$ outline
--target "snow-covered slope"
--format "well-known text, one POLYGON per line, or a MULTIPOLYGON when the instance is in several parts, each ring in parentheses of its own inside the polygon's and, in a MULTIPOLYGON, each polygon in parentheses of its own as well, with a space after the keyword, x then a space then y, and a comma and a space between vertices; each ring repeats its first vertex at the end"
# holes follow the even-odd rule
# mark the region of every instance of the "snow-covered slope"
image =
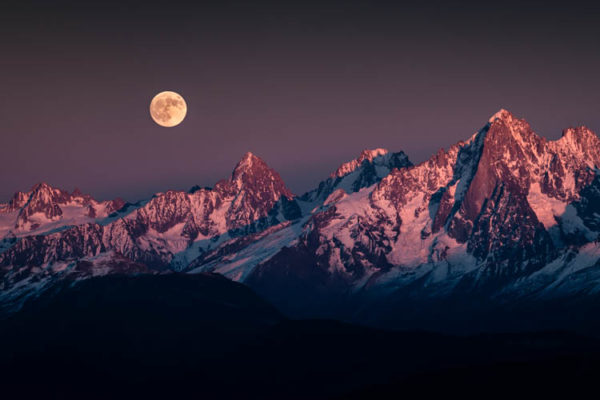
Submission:
POLYGON ((357 158, 343 164, 325 180, 319 183, 317 188, 301 196, 301 200, 314 206, 322 204, 332 192, 342 189, 345 193, 351 193, 356 192, 363 188, 370 186, 378 182, 390 173, 394 168, 403 168, 412 165, 408 158, 403 152, 391 153, 386 149, 378 148, 371 150, 363 150, 357 158))
POLYGON ((374 185, 390 173, 394 169, 413 165, 403 152, 390 153, 385 149, 378 148, 373 150, 363 150, 357 158, 343 164, 326 179, 319 184, 317 188, 297 198, 297 202, 302 211, 302 216, 291 223, 287 223, 274 226, 268 230, 259 234, 236 238, 225 242, 193 261, 187 268, 192 272, 204 272, 208 271, 220 273, 232 279, 244 281, 256 266, 272 257, 282 249, 297 243, 306 223, 314 213, 327 207, 350 193, 354 193, 374 185))
MULTIPOLYGON (((465 142, 460 142, 417 166, 406 166, 392 170, 378 184, 348 191, 325 184, 302 199, 314 199, 319 192, 329 194, 309 214, 291 224, 275 227, 272 233, 235 239, 212 251, 209 257, 199 257, 190 267, 192 271, 215 271, 262 288, 267 295, 271 285, 277 292, 282 269, 290 281, 300 281, 309 267, 324 272, 326 283, 355 292, 366 290, 387 292, 418 283, 421 289, 435 284, 435 296, 450 295, 456 290, 482 292, 515 280, 523 279, 561 258, 567 250, 577 252, 580 245, 596 246, 598 236, 599 178, 596 173, 600 160, 598 156, 598 138, 586 128, 567 129, 560 140, 549 141, 533 133, 528 124, 503 109, 491 118, 488 124, 465 142), (298 258, 302 265, 292 268, 298 258)), ((356 160, 344 165, 330 177, 346 176, 358 164, 356 160)))
POLYGON ((98 257, 106 253, 113 253, 154 269, 181 269, 191 261, 220 243, 231 238, 258 232, 272 225, 300 216, 300 209, 278 174, 267 166, 263 160, 248 152, 235 168, 230 179, 219 181, 213 189, 199 189, 192 192, 172 191, 157 194, 150 200, 125 209, 115 216, 97 207, 97 203, 84 203, 86 207, 96 206, 95 217, 70 212, 70 208, 79 203, 63 191, 44 185, 35 187, 27 202, 18 211, 6 210, 7 221, 15 215, 18 221, 26 221, 29 225, 17 224, 17 228, 6 234, 0 259, 5 288, 19 285, 20 280, 29 279, 30 273, 22 274, 15 273, 25 267, 34 272, 53 271, 53 266, 66 262, 72 262, 89 257, 98 257), (45 218, 45 224, 39 226, 31 225, 33 215, 38 220, 45 218), (43 189, 43 194, 37 194, 43 189))
POLYGON ((316 310, 368 315, 369 304, 398 304, 400 298, 427 301, 460 297, 499 302, 530 298, 545 299, 597 292, 600 273, 600 139, 586 127, 566 129, 559 140, 550 141, 534 133, 527 123, 503 109, 491 117, 486 125, 467 140, 440 151, 419 165, 412 165, 403 153, 390 153, 382 149, 364 150, 358 158, 342 165, 314 190, 294 198, 277 173, 250 152, 243 157, 228 180, 219 181, 212 190, 198 188, 189 192, 169 191, 115 213, 116 207, 77 199, 81 196, 49 188, 35 188, 29 193, 17 193, 10 203, 0 206, 0 217, 9 220, 0 249, 0 265, 4 288, 14 294, 15 287, 28 287, 34 273, 51 275, 56 265, 116 255, 156 270, 183 270, 192 273, 211 271, 248 284, 281 307, 309 315, 316 310), (76 204, 92 204, 95 212, 82 215, 68 210, 76 204))
MULTIPOLYGON (((333 296, 348 292, 384 296, 411 293, 412 297, 433 298, 461 295, 483 295, 490 299, 509 293, 513 296, 531 295, 527 288, 559 296, 578 269, 598 268, 599 195, 600 140, 586 128, 567 129, 559 140, 549 141, 535 134, 527 123, 502 110, 491 118, 487 125, 465 142, 461 142, 418 165, 394 170, 376 185, 351 194, 336 195, 308 219, 301 234, 282 251, 255 267, 245 281, 283 308, 295 298, 289 294, 292 289, 316 279, 315 286, 329 287, 322 306, 331 303, 333 296), (524 284, 543 272, 561 269, 561 292, 550 284, 545 288, 524 284), (318 279, 310 274, 320 271, 318 279)), ((550 281, 560 279, 557 274, 550 281)))
POLYGON ((0 208, 0 238, 9 237, 19 237, 43 234, 66 226, 94 222, 100 222, 120 210, 127 204, 121 199, 100 202, 87 195, 82 193, 77 189, 71 193, 52 187, 45 183, 38 183, 28 193, 16 192, 9 203, 0 208))

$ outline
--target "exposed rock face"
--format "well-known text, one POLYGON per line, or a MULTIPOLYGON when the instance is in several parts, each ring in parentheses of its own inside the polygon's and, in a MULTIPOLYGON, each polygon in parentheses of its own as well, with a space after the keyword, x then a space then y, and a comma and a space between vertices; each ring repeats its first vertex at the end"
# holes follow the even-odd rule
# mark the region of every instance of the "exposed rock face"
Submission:
POLYGON ((348 193, 356 192, 363 188, 368 187, 378 182, 390 173, 394 168, 403 168, 412 165, 407 156, 402 152, 390 153, 385 149, 378 148, 373 150, 363 150, 358 158, 343 164, 324 181, 319 184, 318 188, 307 193, 302 196, 303 201, 310 202, 321 203, 327 199, 330 194, 337 190, 342 190, 348 193))
POLYGON ((278 173, 267 166, 265 162, 251 153, 247 153, 234 169, 231 179, 227 181, 221 181, 217 183, 214 190, 224 199, 233 198, 226 214, 227 226, 229 230, 242 228, 269 214, 280 199, 292 200, 294 196, 287 188, 278 173))
POLYGON ((87 223, 106 218, 111 214, 120 210, 127 204, 121 199, 100 202, 77 189, 71 193, 51 186, 46 183, 40 183, 33 186, 29 192, 16 192, 6 207, 0 210, 0 236, 11 234, 17 236, 26 236, 34 234, 42 234, 64 226, 87 223))
MULTIPOLYGON (((341 178, 353 172, 359 168, 362 167, 363 163, 368 164, 373 164, 375 159, 384 157, 389 154, 387 149, 378 148, 371 150, 366 149, 362 151, 358 158, 345 163, 340 166, 336 171, 331 174, 330 178, 341 178)), ((406 158, 402 153, 397 153, 396 158, 399 159, 406 158)), ((383 165, 392 166, 393 163, 388 163, 381 162, 377 164, 383 165)), ((392 157, 388 157, 387 156, 388 160, 392 157)))
POLYGON ((15 211, 21 209, 27 202, 29 198, 29 194, 27 193, 21 192, 19 191, 14 194, 13 198, 9 202, 7 211, 15 211))
POLYGON ((62 210, 58 204, 65 204, 71 199, 68 193, 59 189, 55 189, 44 183, 40 183, 33 187, 27 201, 21 209, 18 216, 16 226, 18 228, 25 226, 33 215, 37 213, 40 213, 44 215, 46 219, 53 220, 62 216, 62 210))
MULTIPOLYGON (((22 266, 46 269, 55 264, 96 257, 112 252, 133 262, 141 263, 153 269, 181 268, 191 261, 186 253, 190 251, 194 258, 203 253, 220 240, 260 231, 274 224, 300 216, 300 210, 292 195, 276 172, 269 168, 260 158, 248 152, 236 167, 230 179, 218 182, 214 189, 199 189, 192 193, 173 191, 158 194, 144 204, 126 205, 122 200, 100 203, 77 191, 72 194, 43 184, 34 187, 16 216, 16 230, 22 237, 0 253, 0 263, 7 276, 22 266), (70 219, 64 217, 63 209, 78 212, 70 219), (41 219, 45 222, 48 229, 41 231, 44 226, 31 222, 41 219), (39 234, 26 234, 32 231, 39 234)), ((10 204, 17 204, 23 196, 18 193, 10 204)))
MULTIPOLYGON (((279 289, 302 280, 306 268, 326 270, 330 278, 318 280, 330 284, 329 296, 318 307, 326 306, 334 298, 347 291, 383 297, 393 293, 411 294, 413 298, 439 298, 467 294, 495 298, 538 294, 544 291, 558 293, 551 283, 530 291, 523 282, 537 280, 536 275, 556 264, 578 270, 593 267, 600 259, 598 197, 598 176, 600 140, 586 128, 568 129, 560 140, 550 141, 536 135, 525 121, 516 118, 504 109, 491 118, 488 124, 471 138, 435 155, 424 163, 394 170, 369 191, 328 199, 326 207, 315 212, 305 223, 297 239, 286 244, 291 249, 284 249, 290 261, 274 256, 257 264, 246 281, 284 308, 291 300, 279 289), (303 268, 293 262, 294 257, 302 259, 303 268), (283 282, 280 270, 287 271, 283 282)), ((564 270, 559 279, 566 279, 564 270)))
MULTIPOLYGON (((108 249, 117 251, 133 260, 167 266, 174 253, 183 251, 197 238, 211 238, 228 233, 232 235, 259 230, 275 222, 298 215, 291 192, 286 188, 279 175, 259 158, 248 152, 236 167, 230 179, 218 182, 213 190, 201 189, 191 193, 179 191, 169 191, 155 195, 150 201, 119 219, 107 224, 79 225, 61 232, 39 237, 26 237, 2 256, 3 263, 24 263, 39 265, 64 259, 95 255, 108 249), (93 243, 88 246, 89 234, 94 237, 93 243)), ((19 219, 44 210, 49 219, 61 214, 59 205, 76 199, 67 193, 44 185, 37 185, 33 190, 29 201, 19 214, 19 219)), ((111 211, 121 203, 114 201, 107 206, 111 211)), ((91 200, 79 197, 81 204, 88 205, 91 200)))
POLYGON ((55 266, 114 254, 156 270, 171 269, 195 272, 213 271, 248 284, 281 307, 308 316, 317 314, 351 318, 369 314, 369 307, 382 302, 429 301, 461 297, 497 302, 526 298, 555 298, 577 292, 575 285, 591 292, 600 290, 600 139, 585 127, 567 129, 559 140, 549 141, 535 134, 527 123, 502 109, 480 130, 467 140, 437 153, 421 164, 412 165, 404 153, 389 153, 382 149, 366 150, 356 159, 342 165, 315 189, 296 199, 286 187, 279 175, 250 152, 237 164, 230 179, 218 182, 213 189, 196 187, 188 192, 170 191, 157 194, 148 201, 133 206, 119 201, 99 203, 77 192, 70 194, 40 184, 27 193, 18 193, 0 212, 0 218, 14 217, 19 227, 6 233, 0 247, 0 264, 7 288, 34 275, 17 271, 49 271, 55 266), (87 207, 85 217, 77 223, 63 223, 76 207, 87 207))

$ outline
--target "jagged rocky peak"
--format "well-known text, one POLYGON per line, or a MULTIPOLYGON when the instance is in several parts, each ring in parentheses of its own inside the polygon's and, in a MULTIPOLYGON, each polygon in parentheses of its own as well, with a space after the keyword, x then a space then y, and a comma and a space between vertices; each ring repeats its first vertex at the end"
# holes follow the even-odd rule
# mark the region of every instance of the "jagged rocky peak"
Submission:
POLYGON ((585 126, 581 126, 573 128, 569 128, 563 131, 562 137, 558 141, 566 144, 574 154, 578 155, 586 159, 589 164, 593 164, 596 168, 600 168, 600 138, 595 133, 585 126))
POLYGON ((586 168, 598 168, 600 164, 600 141, 596 135, 586 127, 570 128, 564 131, 562 137, 557 140, 549 140, 536 134, 525 120, 516 118, 506 110, 501 110, 492 117, 486 131, 482 131, 485 136, 479 169, 487 170, 487 176, 483 176, 483 171, 477 175, 482 176, 480 183, 490 185, 498 179, 527 191, 531 184, 540 183, 542 192, 552 197, 571 201, 577 197, 576 192, 589 183, 593 176, 586 168))
POLYGON ((321 203, 328 199, 328 196, 338 189, 343 189, 344 192, 349 194, 370 186, 377 183, 395 169, 399 169, 412 166, 412 164, 404 152, 389 153, 387 149, 377 148, 372 150, 363 150, 357 158, 343 164, 325 180, 321 182, 317 188, 304 194, 301 198, 304 201, 321 203))
POLYGON ((54 219, 62 215, 62 211, 58 204, 65 204, 71 199, 71 195, 67 192, 60 189, 55 188, 44 182, 36 184, 32 187, 30 196, 27 202, 20 211, 19 219, 25 220, 30 216, 36 213, 40 212, 45 214, 46 218, 50 219, 54 219))
POLYGON ((162 234, 179 224, 184 223, 182 235, 194 239, 199 232, 206 236, 219 235, 229 230, 252 226, 255 222, 267 216, 275 209, 278 202, 283 199, 293 201, 293 195, 285 185, 278 173, 272 169, 260 158, 249 152, 243 156, 234 169, 230 178, 217 182, 213 189, 196 187, 189 191, 169 191, 155 195, 150 201, 128 219, 135 218, 141 223, 139 231, 143 234, 148 227, 162 234))
POLYGON ((48 202, 53 201, 65 202, 70 198, 70 194, 66 191, 53 187, 45 182, 41 182, 33 186, 31 190, 31 196, 30 200, 39 200, 48 202))
POLYGON ((556 140, 549 140, 536 134, 525 120, 516 118, 513 114, 506 110, 502 109, 490 118, 485 142, 487 146, 495 148, 495 156, 500 156, 500 160, 508 161, 512 159, 516 161, 522 161, 536 164, 543 161, 541 156, 545 153, 550 152, 555 155, 559 153, 585 162, 591 166, 600 166, 600 140, 596 134, 585 126, 573 127, 564 130, 560 139, 556 140))
POLYGON ((488 121, 491 124, 498 120, 509 122, 515 119, 514 115, 509 111, 503 108, 502 108, 490 117, 488 121))
MULTIPOLYGON (((100 203, 89 194, 83 193, 77 186, 70 194, 68 191, 53 187, 47 183, 42 182, 33 186, 28 193, 20 192, 15 193, 9 204, 16 209, 25 208, 34 209, 44 204, 48 205, 51 204, 62 205, 73 202, 85 206, 89 206, 100 203)), ((107 205, 107 209, 117 210, 125 205, 125 201, 119 197, 115 199, 101 202, 107 205)))
POLYGON ((15 211, 20 209, 26 204, 29 199, 30 195, 30 193, 20 192, 22 191, 17 191, 13 196, 9 202, 8 205, 8 211, 15 211))
POLYGON ((561 137, 564 137, 570 141, 580 144, 584 144, 598 142, 599 138, 592 130, 585 126, 580 126, 576 127, 571 127, 564 130, 561 137))
POLYGON ((383 156, 389 153, 388 149, 379 148, 370 150, 368 149, 363 150, 357 158, 350 161, 342 164, 336 171, 331 174, 331 178, 342 177, 352 172, 361 166, 364 161, 372 162, 375 158, 383 156))
POLYGON ((89 219, 103 218, 114 212, 122 209, 126 204, 121 198, 100 202, 96 201, 91 195, 82 193, 77 187, 72 193, 52 186, 44 181, 33 186, 29 192, 16 192, 4 212, 17 212, 16 220, 10 222, 16 229, 22 233, 35 230, 39 233, 43 233, 47 229, 59 228, 58 221, 63 220, 65 224, 75 224, 89 222, 89 219))
POLYGON ((235 167, 232 173, 232 180, 240 179, 245 175, 251 176, 258 173, 267 173, 271 170, 264 160, 257 156, 251 152, 246 152, 242 157, 235 167))
POLYGON ((366 149, 361 152, 359 156, 356 160, 359 164, 359 165, 365 160, 367 160, 371 162, 376 158, 387 154, 390 152, 386 149, 382 148, 377 148, 375 149, 366 149))
POLYGON ((517 118, 512 113, 502 108, 489 119, 488 130, 486 134, 486 141, 489 145, 493 142, 500 145, 511 145, 515 144, 521 146, 526 145, 541 146, 546 140, 534 133, 529 124, 526 120, 517 118))
POLYGON ((249 190, 256 193, 260 192, 264 194, 271 193, 276 200, 283 196, 291 200, 294 196, 291 191, 287 188, 281 176, 274 170, 268 166, 266 162, 259 157, 248 151, 237 164, 232 174, 231 181, 237 190, 249 190))
POLYGON ((563 130, 561 138, 556 141, 549 141, 543 137, 536 134, 531 128, 526 120, 517 118, 510 112, 504 109, 502 109, 490 117, 488 126, 490 139, 495 138, 501 138, 505 139, 512 138, 525 145, 527 141, 534 144, 539 145, 551 142, 557 142, 557 144, 565 143, 571 146, 573 150, 579 150, 585 152, 591 151, 592 153, 600 147, 600 140, 596 134, 586 126, 571 127, 563 130))
POLYGON ((479 134, 484 136, 479 161, 479 170, 476 182, 492 189, 497 179, 513 185, 522 186, 526 191, 532 177, 543 173, 542 166, 548 151, 548 141, 534 132, 528 122, 523 119, 519 119, 505 109, 493 115, 488 124, 479 134))
POLYGON ((523 119, 517 118, 514 114, 509 111, 505 109, 501 109, 490 117, 488 121, 488 125, 490 129, 496 128, 499 132, 508 133, 514 136, 524 131, 531 130, 529 124, 523 119), (504 130, 500 130, 501 127, 505 128, 504 130))
POLYGON ((516 129, 521 128, 526 128, 531 129, 529 125, 525 119, 520 118, 516 117, 513 113, 505 109, 501 109, 491 116, 488 121, 488 125, 491 126, 495 124, 502 124, 516 129))
MULTIPOLYGON (((547 140, 534 134, 529 124, 503 109, 493 115, 479 132, 413 167, 404 152, 392 153, 380 148, 362 151, 356 159, 343 164, 314 190, 295 201, 279 175, 255 154, 245 153, 228 179, 220 181, 213 189, 196 187, 188 192, 174 191, 162 192, 113 219, 101 220, 81 219, 81 192, 66 193, 42 184, 25 193, 17 193, 10 202, 20 208, 66 194, 72 198, 60 220, 48 221, 43 214, 34 215, 17 234, 18 240, 1 242, 0 264, 13 272, 15 293, 19 292, 19 283, 39 272, 22 272, 22 266, 51 266, 37 271, 61 270, 67 262, 91 262, 90 271, 115 267, 95 262, 100 256, 110 260, 117 255, 153 268, 183 270, 192 265, 195 271, 214 271, 251 284, 268 284, 280 291, 289 277, 292 287, 320 286, 336 295, 339 286, 348 294, 346 284, 373 289, 405 286, 418 297, 473 290, 504 289, 515 283, 517 289, 540 282, 540 276, 528 275, 544 268, 561 273, 547 282, 562 285, 563 273, 578 261, 581 267, 597 266, 600 192, 600 145, 598 137, 585 127, 567 129, 560 140, 547 140), (301 217, 305 213, 302 224, 288 223, 301 217), (62 224, 66 229, 54 229, 62 224)), ((106 215, 107 206, 92 202, 98 217, 106 215)), ((311 294, 298 296, 303 303, 311 294)))
POLYGON ((90 194, 86 194, 81 191, 78 187, 76 187, 70 196, 72 200, 76 200, 82 203, 88 203, 93 200, 92 196, 90 194))

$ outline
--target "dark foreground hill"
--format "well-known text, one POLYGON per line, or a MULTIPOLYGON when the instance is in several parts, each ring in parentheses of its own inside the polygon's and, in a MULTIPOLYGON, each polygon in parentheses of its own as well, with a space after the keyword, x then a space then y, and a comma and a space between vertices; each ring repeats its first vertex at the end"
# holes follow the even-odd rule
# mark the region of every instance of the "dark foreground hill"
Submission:
POLYGON ((483 335, 463 337, 420 332, 383 331, 331 321, 289 320, 246 287, 215 275, 167 275, 114 276, 90 279, 77 283, 65 282, 61 288, 45 294, 1 325, 3 349, 1 354, 0 389, 4 398, 194 398, 255 399, 396 398, 413 395, 458 394, 463 396, 506 393, 515 397, 530 392, 536 395, 565 391, 571 395, 594 386, 600 355, 600 342, 573 334, 555 332, 483 335))
POLYGON ((119 200, 99 201, 78 191, 69 192, 41 182, 26 192, 17 192, 7 204, 0 204, 0 319, 17 312, 27 300, 70 281, 108 275, 175 272, 216 273, 245 284, 287 316, 298 318, 328 318, 388 329, 422 329, 455 334, 473 334, 482 330, 500 332, 504 329, 571 330, 597 334, 600 330, 600 191, 600 137, 584 126, 566 129, 558 140, 550 140, 537 134, 526 121, 505 110, 498 111, 476 132, 415 166, 403 152, 390 153, 381 148, 363 151, 357 158, 344 164, 305 195, 294 196, 278 173, 252 152, 244 155, 228 177, 210 188, 197 186, 188 191, 169 190, 132 204, 119 200))

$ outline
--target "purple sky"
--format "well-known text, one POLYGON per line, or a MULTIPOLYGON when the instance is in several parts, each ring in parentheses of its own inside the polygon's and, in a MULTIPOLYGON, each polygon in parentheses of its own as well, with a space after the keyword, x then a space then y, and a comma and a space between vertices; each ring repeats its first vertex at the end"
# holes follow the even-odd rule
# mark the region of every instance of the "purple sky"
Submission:
POLYGON ((505 2, 491 6, 434 4, 406 7, 356 1, 322 2, 320 6, 238 2, 219 2, 219 6, 194 6, 136 1, 104 2, 48 2, 23 0, 7 6, 0 16, 0 133, 0 201, 7 201, 15 190, 26 190, 40 180, 70 190, 76 186, 100 199, 117 197, 136 200, 167 189, 186 189, 196 184, 209 186, 228 175, 244 152, 253 151, 279 172, 293 192, 301 193, 311 188, 343 162, 355 157, 364 148, 384 147, 393 151, 404 150, 415 163, 423 160, 438 149, 470 136, 501 107, 527 119, 538 133, 554 139, 568 126, 582 124, 600 132, 600 41, 599 6, 556 8, 543 3, 515 6, 505 2), (148 106, 153 95, 162 90, 175 90, 184 96, 189 108, 186 120, 177 128, 167 129, 156 126, 149 117, 148 106))

